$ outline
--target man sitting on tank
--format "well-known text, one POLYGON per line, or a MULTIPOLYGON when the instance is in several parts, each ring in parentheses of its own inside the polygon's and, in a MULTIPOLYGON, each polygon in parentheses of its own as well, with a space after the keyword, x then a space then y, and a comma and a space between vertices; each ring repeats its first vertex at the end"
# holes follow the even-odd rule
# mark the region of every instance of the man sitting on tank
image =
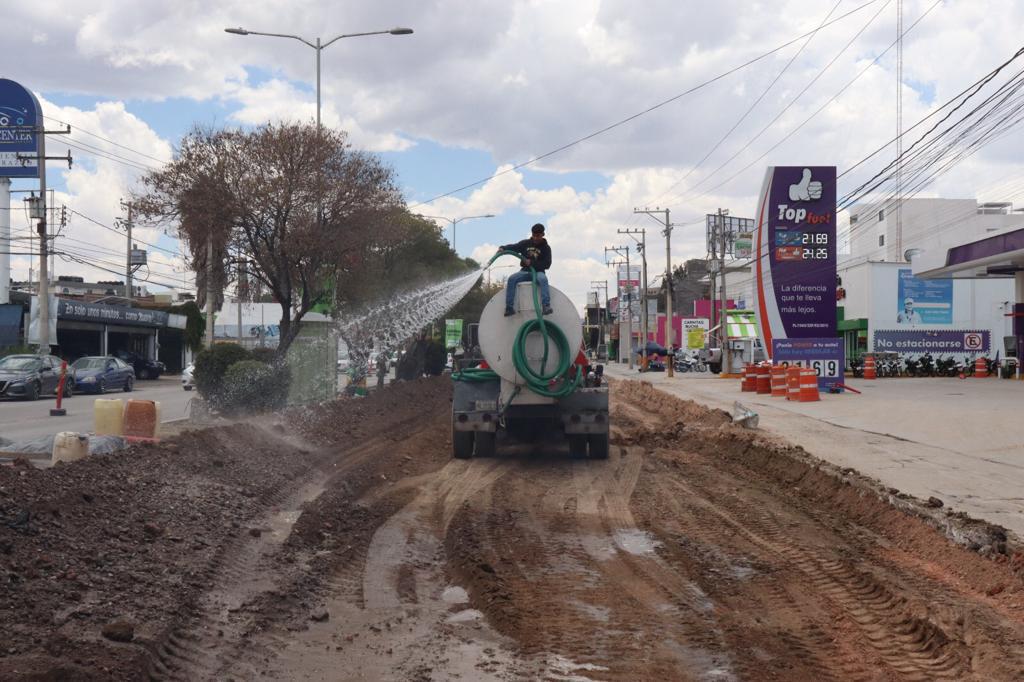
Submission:
POLYGON ((536 277, 540 290, 544 316, 553 312, 550 306, 550 293, 546 271, 551 265, 552 256, 550 247, 545 238, 545 228, 543 224, 537 223, 531 227, 531 237, 514 244, 501 246, 499 250, 515 252, 521 256, 522 270, 510 276, 507 281, 505 316, 511 316, 515 314, 514 308, 516 291, 518 284, 531 281, 531 266, 536 273, 536 277))

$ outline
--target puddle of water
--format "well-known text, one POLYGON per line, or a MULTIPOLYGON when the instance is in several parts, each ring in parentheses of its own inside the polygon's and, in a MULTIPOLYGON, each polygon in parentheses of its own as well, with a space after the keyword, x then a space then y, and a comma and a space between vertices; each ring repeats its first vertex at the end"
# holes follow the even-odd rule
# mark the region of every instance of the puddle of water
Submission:
POLYGON ((614 537, 614 542, 620 549, 631 554, 638 555, 643 555, 652 553, 662 544, 645 531, 634 528, 616 530, 614 537))
POLYGON ((603 672, 609 669, 603 666, 592 664, 578 663, 559 655, 554 655, 547 658, 544 662, 548 670, 543 679, 557 680, 561 682, 594 682, 593 678, 578 673, 597 672, 603 672))
POLYGON ((449 586, 444 589, 441 596, 442 601, 448 604, 463 604, 469 602, 469 596, 465 589, 459 586, 449 586))
POLYGON ((484 618, 484 614, 478 610, 474 609, 465 609, 467 610, 460 611, 446 618, 448 623, 460 623, 473 622, 484 618))

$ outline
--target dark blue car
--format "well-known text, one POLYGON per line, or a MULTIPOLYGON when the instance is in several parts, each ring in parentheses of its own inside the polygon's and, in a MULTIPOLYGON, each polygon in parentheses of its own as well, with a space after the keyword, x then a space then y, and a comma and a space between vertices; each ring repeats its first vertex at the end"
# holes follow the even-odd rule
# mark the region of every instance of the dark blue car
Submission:
POLYGON ((80 358, 73 363, 72 367, 75 378, 75 389, 80 392, 103 393, 108 390, 121 390, 128 392, 133 390, 135 376, 133 368, 125 362, 113 357, 88 356, 80 358))

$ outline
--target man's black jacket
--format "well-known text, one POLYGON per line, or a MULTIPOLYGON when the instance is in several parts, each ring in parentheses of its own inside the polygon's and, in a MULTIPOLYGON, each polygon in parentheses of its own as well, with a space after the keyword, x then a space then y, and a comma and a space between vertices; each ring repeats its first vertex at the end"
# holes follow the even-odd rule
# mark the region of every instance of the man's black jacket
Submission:
MULTIPOLYGON (((533 267, 537 272, 545 272, 551 265, 552 256, 550 247, 546 240, 542 240, 540 244, 535 244, 530 237, 514 244, 502 246, 501 250, 513 251, 519 254, 524 258, 530 259, 533 267)), ((529 271, 529 267, 523 266, 522 271, 529 271)))

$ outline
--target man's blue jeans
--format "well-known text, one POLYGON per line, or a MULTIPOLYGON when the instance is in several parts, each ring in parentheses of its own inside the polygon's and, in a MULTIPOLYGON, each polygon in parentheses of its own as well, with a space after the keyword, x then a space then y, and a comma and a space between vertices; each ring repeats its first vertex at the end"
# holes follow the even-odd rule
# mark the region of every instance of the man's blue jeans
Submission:
MULTIPOLYGON (((531 273, 528 271, 519 271, 510 276, 507 280, 506 297, 506 309, 514 309, 515 295, 519 283, 531 281, 531 273)), ((542 306, 546 308, 550 307, 550 293, 548 281, 545 272, 538 272, 536 276, 539 287, 540 286, 542 306)))

